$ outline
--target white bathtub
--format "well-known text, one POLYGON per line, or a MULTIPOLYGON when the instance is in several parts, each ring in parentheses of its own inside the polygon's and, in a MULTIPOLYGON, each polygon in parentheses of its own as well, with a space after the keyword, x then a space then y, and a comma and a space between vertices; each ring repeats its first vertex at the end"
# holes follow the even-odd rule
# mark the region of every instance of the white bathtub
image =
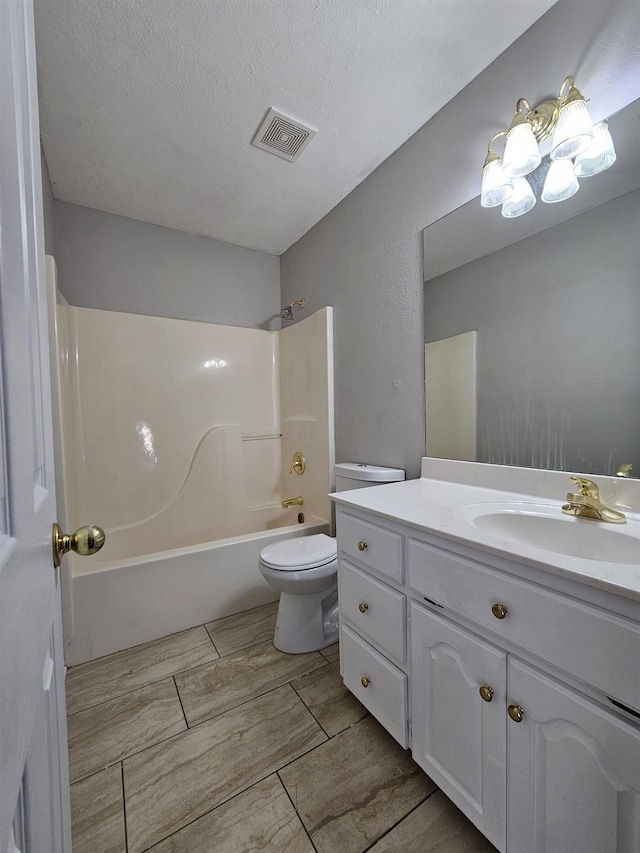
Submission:
POLYGON ((306 522, 187 547, 173 549, 128 559, 106 560, 109 552, 116 553, 120 550, 117 533, 108 535, 108 541, 112 547, 90 558, 68 556, 66 589, 72 594, 65 596, 65 657, 67 665, 74 665, 276 600, 277 594, 261 576, 257 565, 260 552, 270 541, 318 533, 329 533, 329 525, 325 520, 312 518, 306 522))

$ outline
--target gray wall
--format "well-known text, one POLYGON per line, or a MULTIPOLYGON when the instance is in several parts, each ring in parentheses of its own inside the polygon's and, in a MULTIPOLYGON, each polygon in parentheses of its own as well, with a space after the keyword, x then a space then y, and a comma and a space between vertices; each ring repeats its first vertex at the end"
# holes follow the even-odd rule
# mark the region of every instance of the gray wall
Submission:
POLYGON ((636 190, 543 232, 431 280, 425 284, 425 341, 438 340, 474 329, 478 331, 478 461, 605 474, 612 474, 620 464, 640 460, 640 249, 639 237, 640 190, 636 190))
POLYGON ((60 290, 71 305, 264 329, 280 328, 279 311, 280 306, 279 257, 222 242, 63 202, 57 200, 54 207, 56 232, 56 255, 60 290))
POLYGON ((44 227, 45 249, 45 253, 55 256, 56 252, 54 212, 54 199, 47 165, 41 148, 41 162, 43 203, 44 227))
POLYGON ((420 458, 424 453, 424 359, 421 231, 424 227, 478 194, 487 142, 493 133, 509 124, 519 96, 534 102, 557 93, 565 75, 573 73, 581 90, 589 97, 593 120, 612 114, 637 96, 639 6, 634 2, 602 0, 560 0, 553 8, 321 221, 281 257, 282 303, 306 297, 305 314, 325 305, 335 306, 336 459, 402 466, 412 478, 419 475, 420 458))

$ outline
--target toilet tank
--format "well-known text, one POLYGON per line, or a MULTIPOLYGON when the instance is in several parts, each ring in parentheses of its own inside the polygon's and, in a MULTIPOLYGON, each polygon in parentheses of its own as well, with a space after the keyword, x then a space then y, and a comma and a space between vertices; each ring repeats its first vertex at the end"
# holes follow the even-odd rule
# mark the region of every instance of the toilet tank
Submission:
POLYGON ((380 484, 402 481, 405 479, 405 471, 401 469, 358 463, 337 463, 334 468, 335 478, 335 491, 342 491, 373 486, 380 484))

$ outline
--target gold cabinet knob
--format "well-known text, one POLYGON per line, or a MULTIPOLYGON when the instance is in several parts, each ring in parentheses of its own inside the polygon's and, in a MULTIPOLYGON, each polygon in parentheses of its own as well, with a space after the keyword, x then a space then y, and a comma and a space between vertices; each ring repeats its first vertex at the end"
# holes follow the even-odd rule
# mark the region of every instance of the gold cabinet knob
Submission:
POLYGON ((368 677, 364 676, 362 677, 361 678, 361 683, 364 688, 368 688, 372 680, 368 677))
POLYGON ((366 613, 368 609, 368 604, 363 602, 360 602, 358 606, 360 613, 366 613))
POLYGON ((360 551, 362 551, 366 550, 368 546, 366 542, 362 541, 359 541, 357 546, 360 551))
POLYGON ((494 694, 494 689, 490 686, 484 685, 479 688, 480 695, 485 702, 491 702, 494 694))
POLYGON ((509 705, 507 710, 510 717, 513 721, 518 723, 522 722, 524 715, 524 711, 522 707, 518 705, 509 705))
POLYGON ((498 603, 494 603, 491 608, 492 614, 498 619, 503 619, 507 616, 508 609, 505 605, 498 603))
POLYGON ((58 569, 62 556, 71 550, 83 556, 88 556, 96 553, 103 547, 106 537, 104 530, 96 525, 89 525, 80 528, 70 535, 63 532, 59 524, 54 523, 52 530, 52 549, 54 566, 58 569))

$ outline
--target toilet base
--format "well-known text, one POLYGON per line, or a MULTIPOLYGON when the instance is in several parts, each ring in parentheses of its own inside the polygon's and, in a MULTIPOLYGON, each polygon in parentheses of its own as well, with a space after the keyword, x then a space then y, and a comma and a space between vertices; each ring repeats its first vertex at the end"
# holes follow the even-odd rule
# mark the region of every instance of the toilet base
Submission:
POLYGON ((290 654, 301 654, 319 650, 337 642, 339 630, 338 625, 337 582, 320 593, 302 595, 285 592, 281 592, 273 643, 277 650, 290 654))

